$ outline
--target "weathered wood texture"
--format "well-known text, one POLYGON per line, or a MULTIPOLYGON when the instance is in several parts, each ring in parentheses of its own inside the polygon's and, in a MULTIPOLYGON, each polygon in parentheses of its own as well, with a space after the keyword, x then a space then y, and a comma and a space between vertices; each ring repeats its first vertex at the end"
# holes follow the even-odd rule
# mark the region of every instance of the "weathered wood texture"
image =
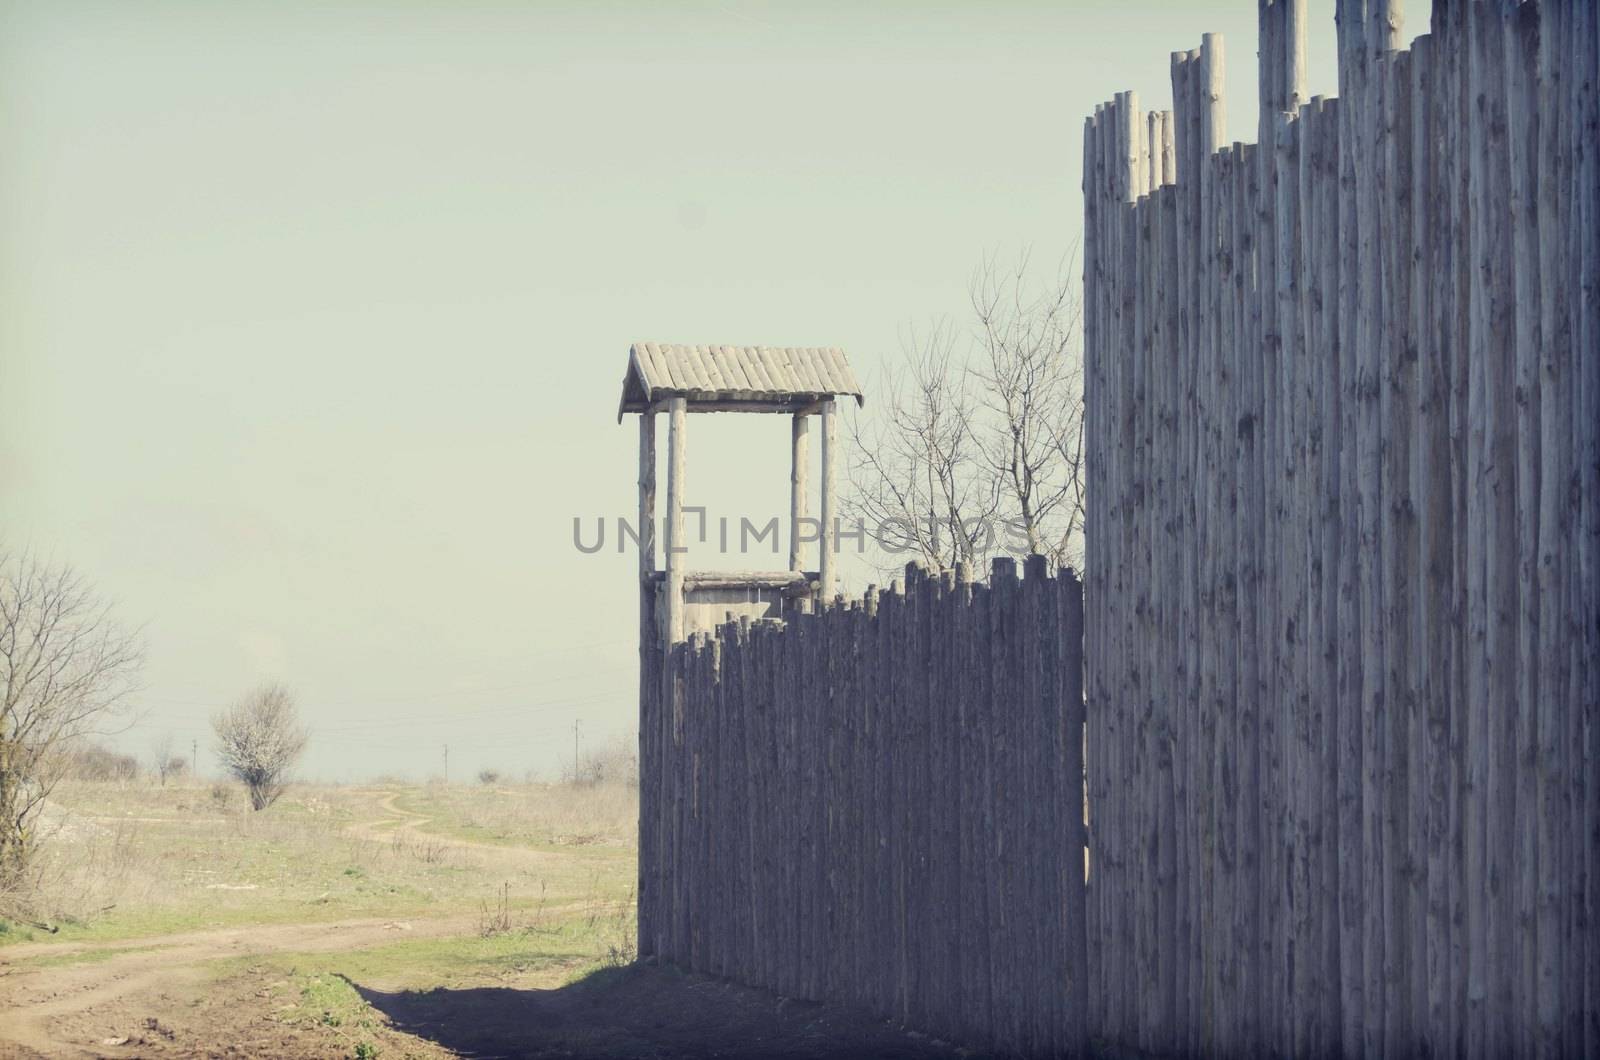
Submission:
POLYGON ((1591 0, 1435 1, 1430 32, 1400 51, 1400 0, 1339 0, 1337 14, 1340 98, 1307 98, 1304 0, 1261 0, 1259 146, 1225 142, 1221 40, 1172 56, 1172 116, 1142 116, 1131 92, 1099 107, 1085 125, 1085 381, 1089 465, 1087 739, 1092 834, 1087 912, 1090 1034, 1131 1050, 1222 1055, 1597 1055, 1600 1045, 1597 653, 1600 411, 1595 10, 1591 0), (1176 174, 1147 157, 1170 126, 1176 174))
POLYGON ((1011 559, 996 560, 989 584, 973 584, 964 569, 937 576, 910 565, 903 585, 779 621, 729 623, 667 650, 669 678, 641 704, 650 740, 641 776, 651 860, 640 895, 640 922, 651 925, 650 953, 681 966, 771 988, 790 997, 850 1001, 950 1038, 1042 1056, 1081 1052, 1086 1040, 1082 585, 1070 570, 1050 577, 1042 557, 1033 557, 1020 580, 1011 559))

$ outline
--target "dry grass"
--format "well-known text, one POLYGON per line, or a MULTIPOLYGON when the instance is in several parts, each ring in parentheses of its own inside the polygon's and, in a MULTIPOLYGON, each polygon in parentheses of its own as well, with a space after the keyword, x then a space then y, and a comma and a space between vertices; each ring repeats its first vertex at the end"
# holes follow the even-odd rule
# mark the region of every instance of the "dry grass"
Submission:
POLYGON ((510 787, 447 787, 436 785, 406 790, 399 804, 406 809, 433 818, 428 830, 472 841, 555 850, 585 845, 620 851, 633 850, 637 841, 638 789, 623 785, 536 784, 510 787))
POLYGON ((42 847, 26 916, 0 935, 0 944, 34 934, 24 921, 48 922, 65 938, 109 938, 154 935, 195 928, 372 916, 417 917, 475 913, 487 902, 500 903, 522 918, 544 906, 586 903, 612 908, 630 894, 635 879, 633 837, 636 806, 630 789, 539 786, 520 788, 292 788, 275 806, 256 814, 241 797, 221 801, 208 785, 77 783, 61 785, 49 811, 50 833, 42 847), (389 798, 412 817, 398 818, 384 805, 389 798))

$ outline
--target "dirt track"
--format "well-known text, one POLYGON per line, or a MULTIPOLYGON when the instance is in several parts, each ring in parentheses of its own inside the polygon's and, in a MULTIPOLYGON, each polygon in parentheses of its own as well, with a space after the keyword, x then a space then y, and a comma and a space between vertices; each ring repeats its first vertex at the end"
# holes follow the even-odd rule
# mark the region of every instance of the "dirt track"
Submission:
MULTIPOLYGON (((140 1016, 164 1007, 151 1002, 158 997, 192 993, 202 980, 201 965, 218 959, 283 952, 328 952, 360 948, 405 939, 456 935, 475 929, 478 919, 473 913, 428 919, 375 918, 233 927, 103 943, 29 943, 0 948, 0 1056, 145 1056, 140 1034, 121 1032, 84 1036, 87 1027, 114 1028, 133 1020, 136 1030, 152 1031, 142 1020, 164 1028, 155 1034, 171 1039, 159 1016, 140 1016), (28 968, 32 958, 92 953, 98 958, 86 963, 28 968), (122 1046, 107 1043, 116 1037, 129 1039, 122 1046), (105 951, 121 951, 101 960, 105 951)), ((379 804, 388 816, 351 826, 348 834, 384 842, 398 832, 414 832, 431 819, 396 806, 397 793, 385 792, 379 804)), ((486 848, 516 854, 518 850, 429 834, 427 842, 459 848, 486 848)), ((531 858, 547 857, 540 851, 524 851, 531 858)))
POLYGON ((201 980, 200 964, 217 959, 283 951, 324 952, 358 948, 406 938, 438 936, 473 930, 475 916, 403 921, 384 919, 242 927, 120 942, 101 947, 36 943, 0 950, 0 981, 5 987, 0 1009, 0 1055, 37 1053, 48 1056, 135 1056, 139 1048, 120 1049, 70 1033, 72 1026, 86 1023, 78 1017, 106 1010, 107 1024, 115 1026, 117 1014, 133 1016, 162 1008, 149 1002, 153 996, 191 991, 201 980), (127 951, 110 958, 82 964, 31 969, 17 967, 18 963, 42 951, 64 954, 91 948, 127 951))

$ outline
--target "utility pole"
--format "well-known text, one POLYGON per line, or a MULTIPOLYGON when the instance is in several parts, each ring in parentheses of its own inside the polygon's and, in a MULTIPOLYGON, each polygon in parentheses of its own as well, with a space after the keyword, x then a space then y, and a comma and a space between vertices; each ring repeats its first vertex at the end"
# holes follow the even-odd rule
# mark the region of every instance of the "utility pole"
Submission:
POLYGON ((448 786, 448 744, 446 743, 443 749, 443 760, 444 782, 448 786))
POLYGON ((192 738, 190 769, 192 778, 198 779, 197 738, 192 738))
POLYGON ((573 780, 574 784, 578 784, 580 778, 579 735, 580 720, 575 719, 574 724, 574 763, 573 780))

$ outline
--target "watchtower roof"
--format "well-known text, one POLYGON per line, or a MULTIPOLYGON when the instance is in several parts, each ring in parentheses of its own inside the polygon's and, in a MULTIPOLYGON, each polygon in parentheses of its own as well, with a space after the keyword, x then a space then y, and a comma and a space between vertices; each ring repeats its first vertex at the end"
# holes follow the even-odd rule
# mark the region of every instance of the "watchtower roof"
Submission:
POLYGON ((648 411, 658 399, 670 396, 685 396, 688 411, 797 412, 824 398, 848 394, 862 404, 863 394, 842 350, 835 348, 664 344, 640 342, 631 346, 618 415, 619 422, 625 413, 648 411))

